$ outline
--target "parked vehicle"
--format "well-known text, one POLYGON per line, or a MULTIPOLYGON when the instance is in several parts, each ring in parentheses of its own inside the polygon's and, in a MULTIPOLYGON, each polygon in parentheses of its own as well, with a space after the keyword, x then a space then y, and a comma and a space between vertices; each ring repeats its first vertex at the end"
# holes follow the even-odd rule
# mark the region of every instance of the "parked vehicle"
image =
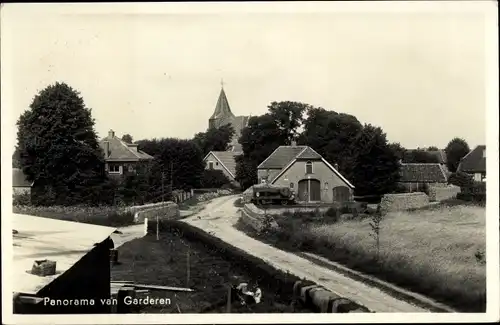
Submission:
POLYGON ((295 194, 289 187, 285 186, 280 186, 268 184, 260 184, 253 187, 253 192, 252 203, 259 205, 287 205, 295 203, 295 194))

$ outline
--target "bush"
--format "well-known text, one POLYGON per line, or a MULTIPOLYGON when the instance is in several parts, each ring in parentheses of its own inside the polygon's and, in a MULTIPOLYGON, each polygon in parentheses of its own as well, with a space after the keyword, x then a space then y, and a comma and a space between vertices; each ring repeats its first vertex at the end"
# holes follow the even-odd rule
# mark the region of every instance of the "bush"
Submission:
POLYGON ((479 203, 486 203, 486 182, 476 182, 472 181, 469 185, 461 187, 461 192, 457 194, 457 199, 467 201, 479 203))
POLYGON ((448 184, 457 185, 455 186, 464 187, 472 186, 474 182, 472 176, 462 172, 455 172, 450 175, 448 179, 448 184))
POLYGON ((220 188, 224 186, 230 186, 230 181, 224 174, 221 170, 217 170, 208 169, 204 170, 202 175, 201 186, 205 188, 220 188))
POLYGON ((14 194, 13 195, 13 204, 14 206, 23 205, 30 205, 31 203, 31 194, 29 193, 16 193, 14 194))

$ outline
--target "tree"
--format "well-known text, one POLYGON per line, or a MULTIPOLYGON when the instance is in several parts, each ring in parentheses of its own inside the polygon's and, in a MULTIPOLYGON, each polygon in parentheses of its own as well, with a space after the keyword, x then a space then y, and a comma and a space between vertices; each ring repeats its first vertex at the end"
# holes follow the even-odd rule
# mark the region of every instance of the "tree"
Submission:
POLYGON ((435 146, 431 146, 427 148, 427 151, 438 151, 439 149, 435 146))
POLYGON ((99 203, 100 196, 97 190, 107 178, 104 172, 104 156, 99 146, 90 109, 86 107, 80 93, 64 83, 58 82, 45 88, 34 97, 29 110, 25 111, 17 121, 18 129, 18 141, 17 146, 19 150, 20 164, 29 181, 35 181, 35 188, 34 202, 40 204, 56 204, 99 203))
POLYGON ((299 138, 299 129, 303 120, 304 113, 310 106, 303 103, 287 101, 282 102, 273 102, 268 106, 269 112, 263 115, 250 118, 247 126, 242 131, 239 142, 242 146, 243 151, 243 155, 236 159, 236 178, 243 190, 257 183, 257 166, 264 160, 280 145, 290 145, 299 138))
POLYGON ((299 144, 307 145, 311 147, 324 157, 327 161, 338 164, 340 172, 349 178, 352 172, 352 156, 350 152, 351 146, 362 129, 361 123, 352 115, 328 111, 322 108, 309 107, 308 112, 308 116, 304 123, 304 130, 299 139, 299 144))
POLYGON ((211 151, 226 151, 235 133, 234 129, 229 123, 218 128, 212 128, 204 132, 197 133, 194 137, 193 140, 201 149, 204 155, 208 154, 211 151))
POLYGON ((420 149, 416 149, 418 150, 408 150, 404 153, 403 160, 404 163, 439 163, 438 157, 430 153, 426 150, 420 149))
POLYGON ((470 148, 465 140, 457 137, 454 137, 448 144, 445 149, 445 151, 447 158, 447 166, 450 172, 455 172, 457 169, 461 159, 470 152, 470 148))
POLYGON ((201 183, 202 175, 205 165, 203 161, 203 154, 200 148, 191 140, 187 140, 172 138, 159 139, 160 152, 156 155, 155 164, 153 164, 151 173, 156 180, 154 187, 159 191, 161 187, 161 173, 164 172, 164 186, 170 186, 171 183, 173 189, 177 189, 188 190, 199 187, 201 183))
POLYGON ((399 159, 403 160, 406 150, 400 143, 397 142, 389 144, 389 146, 393 152, 394 152, 398 159, 399 159))
POLYGON ((380 195, 393 192, 397 188, 397 183, 400 177, 398 158, 392 147, 388 145, 386 135, 381 128, 366 124, 349 149, 353 160, 352 173, 350 178, 354 184, 356 195, 380 195))
POLYGON ((133 138, 130 134, 126 134, 122 136, 121 140, 125 142, 125 143, 132 144, 133 142, 133 138))

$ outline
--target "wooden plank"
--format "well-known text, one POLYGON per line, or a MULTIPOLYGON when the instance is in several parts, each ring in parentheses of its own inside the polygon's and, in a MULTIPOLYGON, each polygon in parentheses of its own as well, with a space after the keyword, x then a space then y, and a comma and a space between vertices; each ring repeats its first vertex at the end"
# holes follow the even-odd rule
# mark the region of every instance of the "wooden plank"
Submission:
POLYGON ((152 285, 138 284, 131 285, 137 288, 149 289, 164 290, 171 291, 190 292, 194 292, 194 290, 190 288, 175 287, 167 286, 152 285))

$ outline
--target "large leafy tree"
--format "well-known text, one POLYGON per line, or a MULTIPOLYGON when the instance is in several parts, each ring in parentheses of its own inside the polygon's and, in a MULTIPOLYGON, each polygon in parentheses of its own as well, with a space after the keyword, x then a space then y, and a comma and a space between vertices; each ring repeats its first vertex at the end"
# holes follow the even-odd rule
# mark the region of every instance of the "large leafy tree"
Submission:
POLYGON ((129 134, 124 134, 121 139, 123 141, 127 143, 132 144, 133 142, 133 137, 129 134))
POLYGON ((299 138, 299 129, 302 123, 304 112, 308 109, 309 105, 297 102, 285 101, 281 102, 272 102, 268 107, 268 113, 250 118, 248 125, 242 131, 239 142, 242 146, 243 154, 236 159, 236 178, 243 189, 255 184, 257 181, 257 174, 256 170, 257 166, 273 152, 279 145, 290 145, 299 138))
POLYGON ((353 158, 353 164, 352 173, 350 179, 354 183, 356 195, 380 195, 391 192, 395 190, 400 176, 398 158, 393 146, 389 145, 385 134, 380 127, 366 124, 356 138, 351 148, 351 154, 353 158))
POLYGON ((403 162, 406 163, 437 163, 439 162, 438 157, 428 152, 428 150, 421 149, 418 149, 414 150, 410 150, 406 151, 403 158, 403 162))
POLYGON ((226 151, 235 133, 234 129, 229 123, 218 128, 211 128, 205 132, 198 133, 194 136, 193 141, 199 146, 205 156, 207 154, 211 151, 226 151))
POLYGON ((104 158, 94 130, 94 121, 91 115, 91 109, 86 107, 80 93, 66 84, 57 82, 40 91, 34 98, 29 109, 22 114, 17 122, 19 159, 20 165, 30 181, 34 181, 40 195, 34 198, 35 202, 41 204, 61 204, 94 203, 98 202, 99 194, 97 189, 106 179, 104 171, 104 158))
POLYGON ((445 151, 447 158, 447 167, 451 172, 455 172, 457 169, 461 159, 470 152, 469 146, 465 140, 457 137, 454 137, 448 144, 445 149, 445 151))
POLYGON ((340 172, 344 174, 347 178, 351 176, 352 156, 350 152, 354 141, 362 129, 361 123, 352 115, 328 111, 322 108, 309 108, 308 112, 308 116, 304 123, 304 130, 299 139, 299 143, 310 146, 325 158, 328 162, 338 164, 340 172))

